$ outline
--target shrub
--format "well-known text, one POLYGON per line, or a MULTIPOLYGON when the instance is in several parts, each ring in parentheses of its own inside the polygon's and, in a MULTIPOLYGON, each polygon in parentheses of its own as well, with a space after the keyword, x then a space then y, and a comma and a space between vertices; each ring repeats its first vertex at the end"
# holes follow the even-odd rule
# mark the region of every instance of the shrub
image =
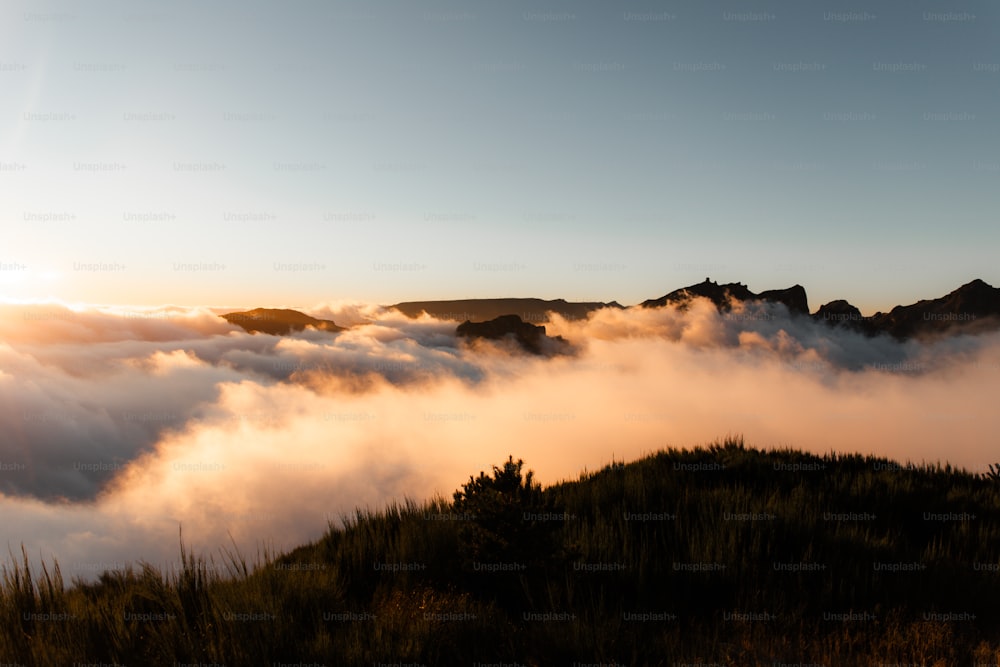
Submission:
POLYGON ((461 490, 454 493, 454 508, 457 513, 471 515, 471 520, 465 523, 460 532, 461 554, 466 567, 475 562, 516 563, 534 569, 548 565, 556 558, 560 550, 556 535, 560 522, 550 520, 552 515, 558 513, 545 499, 541 485, 534 482, 532 470, 522 475, 523 460, 515 461, 511 455, 502 467, 493 466, 492 477, 481 471, 478 478, 471 477, 461 490))

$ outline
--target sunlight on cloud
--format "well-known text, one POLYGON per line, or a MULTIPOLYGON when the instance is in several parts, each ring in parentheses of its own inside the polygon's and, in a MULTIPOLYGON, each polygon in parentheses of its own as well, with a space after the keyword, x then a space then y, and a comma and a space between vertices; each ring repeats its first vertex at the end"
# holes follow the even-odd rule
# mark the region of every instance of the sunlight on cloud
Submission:
MULTIPOLYGON (((252 554, 261 541, 285 549, 319 536, 328 522, 359 506, 377 507, 393 498, 449 495, 469 476, 512 455, 523 458, 546 484, 619 460, 630 460, 667 446, 695 446, 738 432, 755 446, 871 452, 907 461, 942 460, 982 472, 999 422, 992 405, 1000 368, 1000 335, 959 336, 928 344, 871 338, 801 318, 776 317, 776 304, 742 304, 726 315, 697 300, 687 309, 604 309, 574 323, 553 315, 547 333, 566 337, 575 347, 571 353, 549 357, 520 354, 492 341, 471 345, 454 337, 455 323, 356 305, 345 307, 368 321, 339 334, 307 330, 289 337, 246 334, 205 309, 162 309, 163 316, 137 316, 127 311, 73 310, 57 304, 1 306, 0 423, 8 436, 0 446, 0 488, 5 521, 0 538, 27 545, 32 553, 58 556, 66 572, 92 576, 88 563, 146 559, 157 563, 176 560, 179 527, 193 547, 213 553, 232 538, 252 554)), ((332 306, 315 314, 344 312, 332 306)))

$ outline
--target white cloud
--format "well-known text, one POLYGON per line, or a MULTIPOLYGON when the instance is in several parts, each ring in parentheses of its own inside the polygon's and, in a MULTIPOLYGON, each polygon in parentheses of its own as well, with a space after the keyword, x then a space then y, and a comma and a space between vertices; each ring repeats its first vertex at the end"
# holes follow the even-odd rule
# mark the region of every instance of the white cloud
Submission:
POLYGON ((92 577, 99 563, 176 561, 178 526, 195 548, 212 553, 232 537, 251 554, 261 542, 283 549, 320 536, 328 521, 363 505, 378 507, 391 498, 449 495, 469 476, 512 455, 524 458, 546 484, 616 460, 633 459, 663 447, 700 445, 730 433, 742 433, 756 446, 870 452, 905 460, 944 460, 980 471, 994 458, 998 420, 993 405, 1000 380, 1000 334, 953 338, 927 345, 869 338, 802 318, 787 320, 778 305, 750 304, 726 316, 699 302, 689 310, 601 310, 585 323, 555 319, 547 329, 578 344, 577 355, 548 358, 510 354, 495 345, 468 347, 453 337, 454 323, 359 307, 373 322, 335 336, 317 331, 286 338, 246 334, 202 310, 172 310, 169 317, 136 318, 110 312, 73 312, 53 305, 47 318, 26 319, 16 306, 0 306, 0 428, 0 462, 25 467, 0 470, 0 510, 5 516, 0 539, 59 560, 65 572, 92 577))

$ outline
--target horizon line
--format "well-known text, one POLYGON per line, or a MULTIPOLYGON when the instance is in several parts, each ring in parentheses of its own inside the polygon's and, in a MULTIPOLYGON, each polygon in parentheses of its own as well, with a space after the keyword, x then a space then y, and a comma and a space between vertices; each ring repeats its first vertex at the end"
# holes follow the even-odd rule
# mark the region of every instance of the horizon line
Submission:
MULTIPOLYGON (((292 305, 288 302, 248 305, 226 305, 202 303, 185 304, 176 302, 152 304, 70 301, 54 296, 37 299, 19 299, 0 295, 0 304, 27 306, 55 305, 74 311, 107 309, 112 310, 133 309, 137 311, 152 311, 170 309, 203 309, 211 311, 230 312, 260 308, 297 310, 302 312, 338 306, 375 306, 381 308, 390 308, 399 304, 433 302, 474 301, 535 299, 543 301, 563 301, 569 303, 602 303, 610 306, 616 303, 624 309, 641 306, 644 301, 658 299, 674 291, 705 283, 701 282, 676 288, 656 297, 651 297, 632 304, 626 304, 616 298, 606 302, 599 299, 572 299, 564 297, 547 298, 540 296, 483 296, 444 298, 423 298, 389 302, 371 300, 343 298, 317 302, 310 305, 292 305)), ((856 303, 850 299, 843 299, 862 310, 869 310, 873 313, 888 312, 897 306, 910 304, 897 303, 876 309, 864 308, 858 303, 867 306, 864 302, 856 303)), ((981 278, 972 278, 939 295, 923 297, 917 300, 941 298, 965 285, 978 281, 994 286, 981 278)), ((799 282, 785 287, 765 290, 780 290, 800 286, 808 293, 808 289, 799 282)), ((726 282, 710 281, 721 286, 732 284, 749 285, 740 281, 726 282)))

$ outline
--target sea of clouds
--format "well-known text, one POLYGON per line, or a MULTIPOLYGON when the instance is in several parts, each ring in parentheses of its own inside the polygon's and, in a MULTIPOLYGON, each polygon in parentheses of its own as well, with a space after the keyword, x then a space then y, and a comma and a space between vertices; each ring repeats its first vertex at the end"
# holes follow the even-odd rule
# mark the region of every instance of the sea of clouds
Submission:
POLYGON ((366 304, 322 304, 306 311, 352 327, 339 335, 309 330, 287 337, 248 334, 207 308, 71 308, 58 304, 0 304, 0 538, 16 554, 23 544, 32 558, 57 558, 64 574, 88 577, 140 560, 168 567, 179 560, 178 531, 196 552, 212 555, 233 544, 251 555, 261 547, 285 550, 316 538, 356 507, 380 507, 392 499, 450 496, 469 476, 514 456, 524 460, 544 485, 669 446, 692 447, 739 433, 754 447, 873 453, 904 461, 945 461, 978 473, 999 459, 997 395, 1000 388, 1000 333, 900 343, 789 315, 781 304, 747 303, 721 314, 708 301, 696 300, 687 309, 605 309, 580 322, 553 316, 546 329, 572 342, 572 353, 535 357, 503 343, 469 344, 454 337, 456 322, 403 316, 398 312, 366 304))

